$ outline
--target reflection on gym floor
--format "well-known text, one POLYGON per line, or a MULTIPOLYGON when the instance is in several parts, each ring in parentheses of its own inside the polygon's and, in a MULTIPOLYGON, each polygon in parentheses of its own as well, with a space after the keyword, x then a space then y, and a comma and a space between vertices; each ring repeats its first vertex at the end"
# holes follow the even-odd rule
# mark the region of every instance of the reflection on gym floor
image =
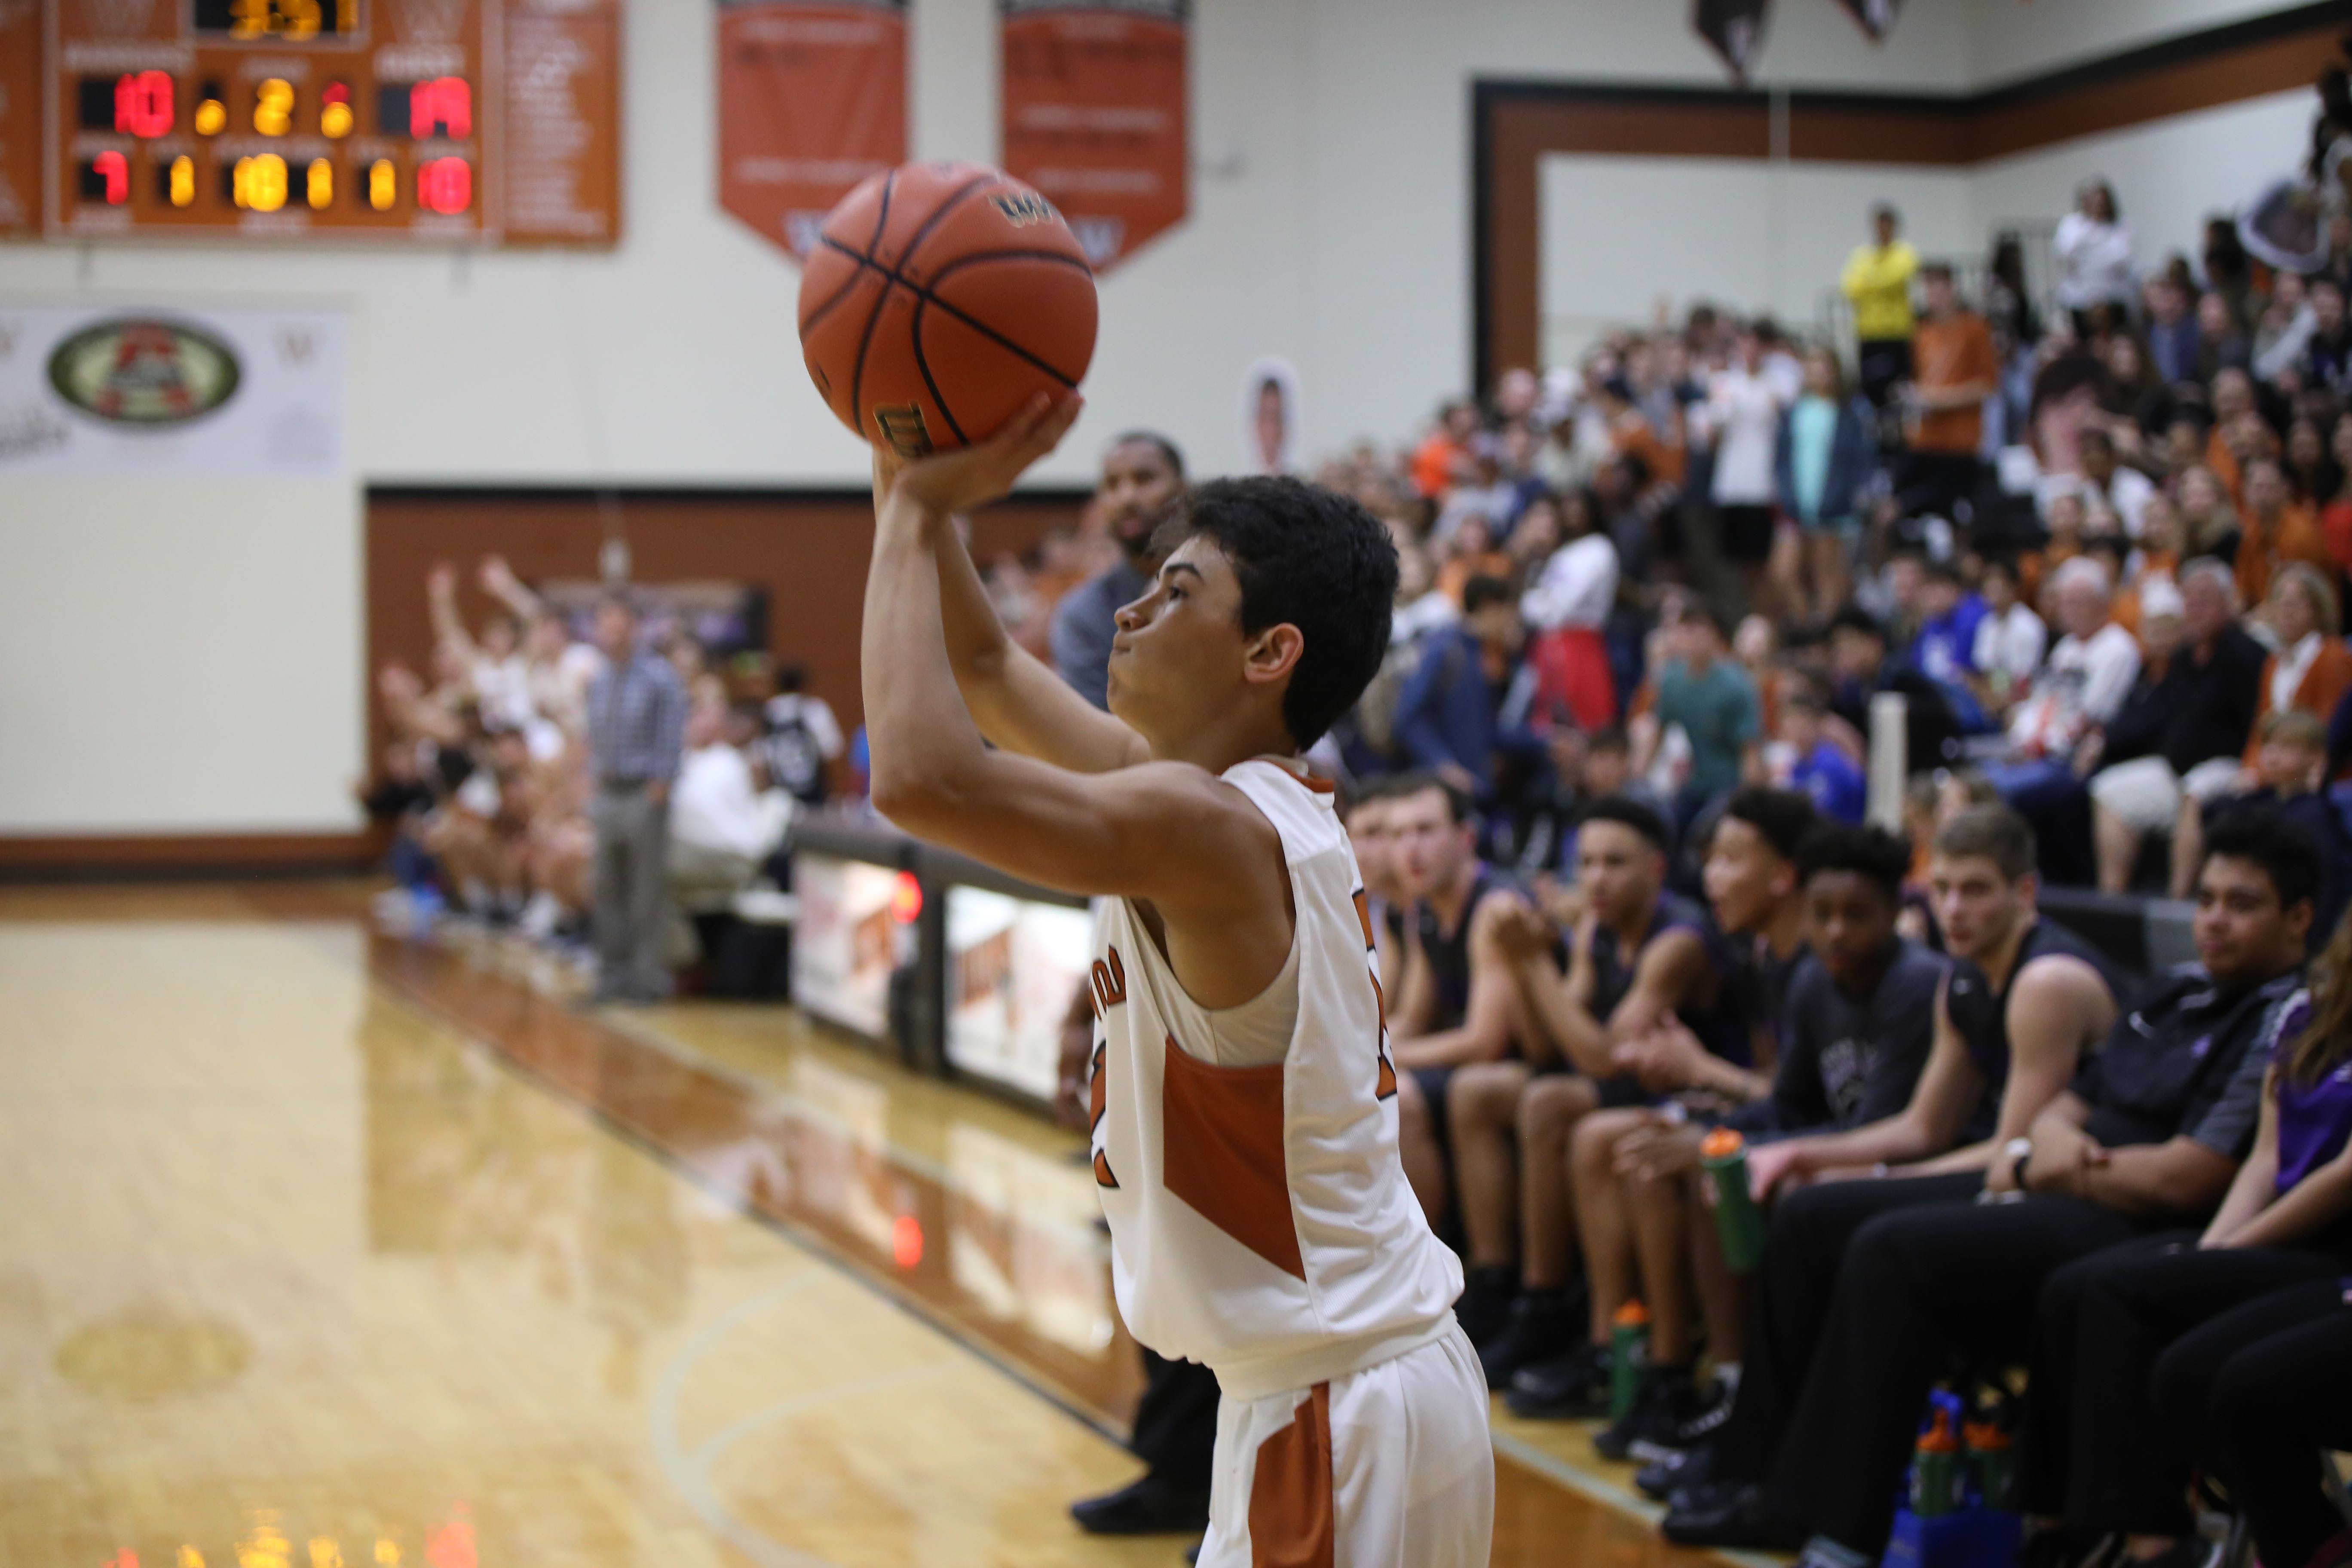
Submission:
MULTIPOLYGON (((1183 1542, 1079 1537, 1064 1505, 1132 1473, 1115 1441, 1137 1393, 1137 1356, 1113 1312, 1094 1195, 1070 1138, 1015 1108, 909 1076, 773 1008, 680 1006, 622 1018, 580 1016, 475 957, 371 936, 359 889, 0 890, 0 1164, 13 1199, 0 1217, 0 1539, 11 1562, 184 1568, 488 1568, 507 1564, 1170 1564, 1183 1542)), ((1496 1562, 1667 1558, 1646 1529, 1517 1464, 1503 1466, 1496 1562)))

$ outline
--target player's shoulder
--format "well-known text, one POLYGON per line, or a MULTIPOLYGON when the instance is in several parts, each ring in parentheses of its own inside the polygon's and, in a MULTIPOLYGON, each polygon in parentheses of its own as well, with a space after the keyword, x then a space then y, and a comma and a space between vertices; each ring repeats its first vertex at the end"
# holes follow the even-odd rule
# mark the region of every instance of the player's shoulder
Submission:
POLYGON ((1286 860, 1293 864, 1346 847, 1349 842, 1335 808, 1337 786, 1292 761, 1263 756, 1242 762, 1216 776, 1216 784, 1261 816, 1281 838, 1286 860))

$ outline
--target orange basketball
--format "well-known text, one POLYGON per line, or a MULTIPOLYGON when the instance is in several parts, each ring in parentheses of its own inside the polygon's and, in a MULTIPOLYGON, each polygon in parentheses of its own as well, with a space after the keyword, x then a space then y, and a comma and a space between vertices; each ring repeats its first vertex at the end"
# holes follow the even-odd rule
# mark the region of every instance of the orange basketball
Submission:
POLYGON ((1075 389, 1088 368, 1097 335, 1097 303, 1092 272, 1081 247, 1057 210, 1034 189, 993 168, 963 163, 909 163, 861 183, 831 211, 803 272, 797 312, 807 368, 829 407, 863 437, 909 458, 984 440, 1037 392, 1075 389))

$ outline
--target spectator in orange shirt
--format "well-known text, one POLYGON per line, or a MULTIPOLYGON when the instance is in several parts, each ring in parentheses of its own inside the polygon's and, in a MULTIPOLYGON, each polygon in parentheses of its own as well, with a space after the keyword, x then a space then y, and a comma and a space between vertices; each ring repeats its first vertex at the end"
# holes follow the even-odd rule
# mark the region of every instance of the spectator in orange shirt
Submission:
POLYGON ((2326 574, 2300 562, 2289 562, 2277 568, 2262 614, 2278 637, 2278 646, 2262 667, 2256 728, 2246 747, 2242 764, 2252 770, 2258 763, 2261 717, 2298 709, 2326 721, 2352 683, 2352 648, 2341 639, 2337 593, 2326 574))
POLYGON ((1950 511, 1954 502, 1973 494, 1980 467, 1979 453, 1983 438, 1982 404, 1997 389, 1999 368, 1990 330, 1981 317, 1959 305, 1949 267, 1936 262, 1920 269, 1925 313, 1913 336, 1914 378, 1904 396, 1912 419, 1901 497, 1907 510, 1950 511))
POLYGON ((2234 420, 2256 410, 2255 390, 2251 374, 2243 368, 2232 366, 2216 371, 2210 391, 2213 422, 2206 442, 2205 466, 2211 470, 2234 500, 2240 499, 2242 478, 2238 462, 2231 448, 2227 433, 2234 420))
POLYGON ((1475 402, 1456 397, 1441 406, 1438 427, 1414 451, 1410 468, 1416 491, 1425 499, 1437 500, 1454 486, 1471 462, 1470 443, 1479 429, 1479 414, 1475 402))
POLYGON ((2332 555, 2340 570, 2352 571, 2352 413, 2337 418, 2329 443, 2343 479, 2337 492, 2325 501, 2322 510, 2322 529, 2332 555))
POLYGON ((2189 468, 2180 477, 2177 495, 2183 530, 2183 556, 2210 555, 2234 563, 2243 525, 2228 485, 2211 468, 2200 466, 2189 468))
POLYGON ((2247 510, 2234 571, 2243 603, 2257 603, 2267 597, 2272 581, 2281 565, 2294 560, 2308 563, 2325 576, 2336 571, 2315 510, 2308 502, 2294 501, 2283 470, 2275 460, 2264 458, 2248 464, 2243 471, 2247 510))

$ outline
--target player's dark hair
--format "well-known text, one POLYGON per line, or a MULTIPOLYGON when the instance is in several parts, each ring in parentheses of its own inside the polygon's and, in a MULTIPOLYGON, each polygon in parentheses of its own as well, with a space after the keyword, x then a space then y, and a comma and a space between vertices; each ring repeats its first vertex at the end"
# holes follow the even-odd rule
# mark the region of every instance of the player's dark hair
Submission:
POLYGON ((1811 800, 1801 792, 1748 784, 1735 791, 1727 801, 1721 816, 1738 820, 1754 829, 1780 858, 1793 861, 1802 842, 1820 819, 1811 800))
POLYGON ((1952 858, 1980 858, 1990 860, 2007 881, 2014 882, 2036 870, 2037 848, 2033 829, 2022 816, 2004 805, 1990 804, 1965 807, 1937 829, 1932 842, 1935 854, 1952 858))
POLYGON ((1658 813, 1642 803, 1622 795, 1611 795, 1596 800, 1583 809, 1579 816, 1580 827, 1597 822, 1611 822, 1622 825, 1635 832, 1654 848, 1664 854, 1667 848, 1667 828, 1658 813))
POLYGON ((1457 827, 1470 820, 1474 804, 1467 794, 1442 776, 1433 772, 1415 771, 1393 776, 1386 792, 1388 797, 1401 800, 1413 797, 1433 790, 1439 792, 1446 802, 1450 821, 1457 827))
POLYGON ((2206 829, 2205 858, 2222 857, 2245 861, 2259 867, 2272 882, 2283 910, 2315 900, 2319 890, 2322 850, 2314 834, 2273 805, 2248 804, 2222 812, 2206 829))
POLYGON ((1515 597, 1508 584, 1501 578, 1482 574, 1469 577, 1464 584, 1462 604, 1465 616, 1473 615, 1491 605, 1514 602, 1515 597))
POLYGON ((1110 450, 1130 444, 1145 444, 1153 447, 1169 465, 1175 478, 1181 481, 1185 478, 1186 471, 1184 460, 1180 449, 1171 439, 1156 432, 1141 429, 1133 429, 1118 436, 1110 444, 1110 450))
POLYGON ((1816 826, 1801 843, 1795 858, 1801 886, 1823 872, 1846 872, 1859 875, 1881 887, 1890 902, 1899 900, 1902 885, 1913 863, 1910 847, 1906 838, 1877 826, 1825 822, 1816 826))
POLYGON ((1397 550, 1386 527, 1353 499, 1294 479, 1253 477, 1209 481, 1192 487, 1160 538, 1171 548, 1198 535, 1215 542, 1235 573, 1241 595, 1240 628, 1248 636, 1285 623, 1298 627, 1305 644, 1283 697, 1283 721, 1296 745, 1303 749, 1319 739, 1356 702, 1380 667, 1389 645, 1399 571, 1397 550))

